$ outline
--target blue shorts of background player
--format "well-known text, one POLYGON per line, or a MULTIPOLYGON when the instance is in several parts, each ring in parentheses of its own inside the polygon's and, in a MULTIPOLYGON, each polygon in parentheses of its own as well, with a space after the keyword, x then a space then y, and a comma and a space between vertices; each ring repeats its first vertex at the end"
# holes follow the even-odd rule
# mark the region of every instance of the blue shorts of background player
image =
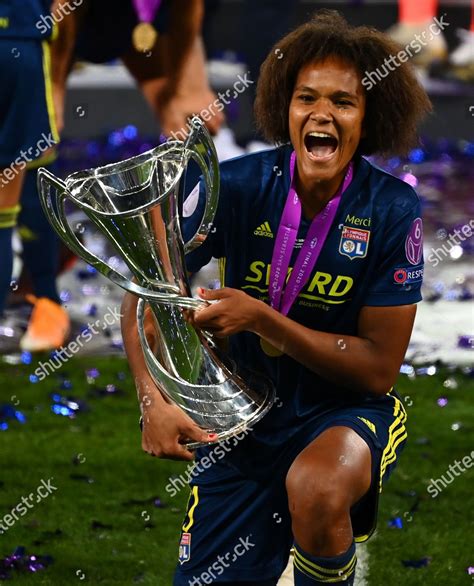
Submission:
POLYGON ((50 72, 50 56, 49 41, 36 39, 20 39, 0 37, 0 106, 0 168, 5 169, 1 182, 10 180, 8 167, 12 166, 11 174, 15 173, 13 166, 23 170, 28 163, 38 159, 50 148, 59 142, 54 116, 50 72))

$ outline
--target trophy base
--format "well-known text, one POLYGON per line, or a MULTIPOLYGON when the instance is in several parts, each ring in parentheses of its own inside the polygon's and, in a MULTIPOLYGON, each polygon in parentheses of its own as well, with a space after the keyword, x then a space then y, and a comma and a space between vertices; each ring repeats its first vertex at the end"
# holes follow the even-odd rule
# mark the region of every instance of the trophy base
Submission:
POLYGON ((221 443, 237 435, 251 431, 255 424, 266 415, 276 401, 276 393, 272 382, 266 377, 260 374, 254 372, 250 373, 247 369, 239 369, 238 373, 251 387, 256 388, 257 384, 262 391, 263 396, 259 405, 248 419, 237 424, 228 429, 220 429, 210 428, 205 430, 209 433, 217 434, 217 438, 212 442, 185 442, 185 446, 191 450, 207 446, 221 443))

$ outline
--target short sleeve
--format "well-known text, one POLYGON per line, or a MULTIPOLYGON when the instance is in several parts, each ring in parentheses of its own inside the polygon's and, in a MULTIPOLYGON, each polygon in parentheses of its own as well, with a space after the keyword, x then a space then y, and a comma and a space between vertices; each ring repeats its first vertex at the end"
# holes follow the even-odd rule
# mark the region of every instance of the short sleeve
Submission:
MULTIPOLYGON (((186 267, 188 271, 193 273, 199 270, 210 262, 211 258, 221 258, 225 256, 225 243, 224 235, 227 227, 224 225, 226 201, 226 192, 221 181, 218 206, 212 227, 205 241, 197 248, 186 255, 186 267)), ((182 206, 181 223, 182 236, 185 242, 189 240, 195 234, 198 229, 204 213, 206 197, 205 185, 202 177, 198 183, 184 201, 182 206)))
POLYGON ((424 268, 423 259, 423 225, 421 217, 421 206, 417 195, 412 191, 412 197, 404 198, 399 202, 393 205, 388 215, 381 243, 382 249, 371 278, 365 305, 372 306, 388 306, 412 304, 422 300, 421 289, 424 268))

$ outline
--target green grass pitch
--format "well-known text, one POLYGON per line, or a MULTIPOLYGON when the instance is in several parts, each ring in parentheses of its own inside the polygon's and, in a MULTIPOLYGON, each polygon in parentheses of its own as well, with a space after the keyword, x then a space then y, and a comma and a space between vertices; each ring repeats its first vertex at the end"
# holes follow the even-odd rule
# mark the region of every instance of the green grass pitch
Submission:
MULTIPOLYGON (((187 464, 154 459, 141 452, 136 395, 126 362, 120 357, 76 359, 63 366, 60 373, 72 382, 71 390, 59 391, 59 378, 55 374, 36 384, 28 382, 35 365, 0 366, 0 404, 15 403, 28 419, 25 425, 12 421, 8 430, 0 432, 0 514, 1 518, 40 485, 42 479, 51 481, 57 490, 36 504, 0 537, 0 558, 10 554, 16 546, 24 545, 29 553, 54 556, 53 564, 36 574, 14 573, 12 583, 23 585, 104 584, 136 584, 170 586, 177 555, 178 535, 188 495, 185 489, 173 498, 164 490, 170 476, 182 473, 187 464), (86 400, 90 408, 73 419, 52 414, 49 396, 53 391, 86 400), (91 387, 86 380, 85 371, 93 366, 101 372, 95 383, 99 388, 111 383, 124 390, 124 394, 95 398, 87 397, 91 387), (157 508, 151 503, 123 504, 131 500, 144 501, 158 495, 165 507, 157 508), (120 372, 125 373, 124 381, 117 378, 120 372)), ((433 376, 417 377, 414 381, 402 376, 398 388, 408 411, 409 442, 396 471, 386 486, 381 501, 377 534, 369 541, 369 586, 454 585, 472 584, 465 568, 474 565, 472 543, 473 473, 470 469, 456 479, 434 500, 426 491, 429 480, 445 474, 450 464, 470 454, 473 448, 474 411, 472 407, 474 379, 444 371, 433 376), (401 560, 416 560, 431 557, 430 565, 417 569, 404 567, 401 560), (445 389, 442 382, 449 376, 457 378, 458 389, 445 389), (401 529, 388 527, 388 521, 399 516, 404 524, 401 529), (441 395, 448 398, 448 405, 439 408, 436 401, 441 395), (454 431, 451 426, 459 422, 462 426, 454 431)))

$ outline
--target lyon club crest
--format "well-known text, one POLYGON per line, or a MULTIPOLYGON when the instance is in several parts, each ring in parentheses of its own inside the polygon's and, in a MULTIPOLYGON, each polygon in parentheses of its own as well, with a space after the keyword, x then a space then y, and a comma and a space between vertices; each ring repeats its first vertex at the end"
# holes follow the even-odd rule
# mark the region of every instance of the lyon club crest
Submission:
POLYGON ((179 559, 180 565, 190 560, 191 546, 191 533, 182 533, 181 539, 179 547, 179 559))
POLYGON ((346 226, 343 226, 342 231, 339 249, 339 253, 348 257, 351 259, 358 258, 364 258, 367 254, 368 246, 370 235, 370 231, 346 226))

